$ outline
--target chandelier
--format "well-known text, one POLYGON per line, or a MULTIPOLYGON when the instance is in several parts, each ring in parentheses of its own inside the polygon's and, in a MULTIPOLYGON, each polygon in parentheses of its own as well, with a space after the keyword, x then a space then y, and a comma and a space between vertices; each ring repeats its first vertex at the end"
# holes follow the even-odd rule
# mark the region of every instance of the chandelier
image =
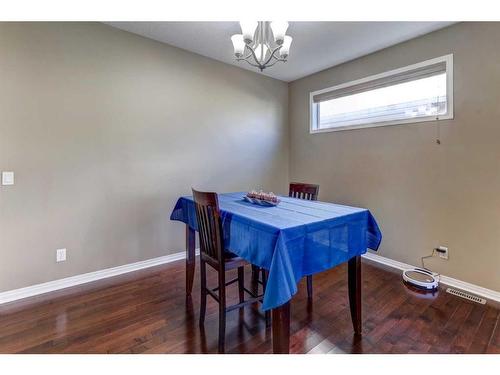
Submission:
POLYGON ((288 22, 247 21, 239 23, 243 34, 234 34, 231 38, 233 44, 236 61, 245 61, 252 66, 259 68, 261 72, 266 68, 272 66, 278 62, 286 62, 292 40, 292 37, 285 35, 288 28, 288 22))

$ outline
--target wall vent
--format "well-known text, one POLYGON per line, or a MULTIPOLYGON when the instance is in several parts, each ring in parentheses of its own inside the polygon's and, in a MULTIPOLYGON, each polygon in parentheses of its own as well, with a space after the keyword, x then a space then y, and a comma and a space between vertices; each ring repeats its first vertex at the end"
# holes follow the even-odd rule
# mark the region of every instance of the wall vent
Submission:
POLYGON ((448 288, 447 287, 446 292, 471 301, 482 304, 486 304, 486 299, 477 296, 469 293, 465 292, 452 288, 448 288))

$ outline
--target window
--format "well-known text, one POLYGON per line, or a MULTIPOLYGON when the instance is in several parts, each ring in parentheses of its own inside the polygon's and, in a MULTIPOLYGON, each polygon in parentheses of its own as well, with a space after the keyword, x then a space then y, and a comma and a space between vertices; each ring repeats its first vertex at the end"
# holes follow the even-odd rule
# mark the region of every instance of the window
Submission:
POLYGON ((453 118, 453 54, 441 57, 416 64, 311 93, 310 98, 311 123, 310 127, 311 133, 327 131, 332 131, 427 121, 433 121, 453 118))

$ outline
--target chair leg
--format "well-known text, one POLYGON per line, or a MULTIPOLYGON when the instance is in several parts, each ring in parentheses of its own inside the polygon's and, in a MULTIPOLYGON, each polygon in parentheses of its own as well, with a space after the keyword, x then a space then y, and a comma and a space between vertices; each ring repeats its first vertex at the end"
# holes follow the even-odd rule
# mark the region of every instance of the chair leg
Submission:
POLYGON ((225 337, 226 315, 226 311, 224 306, 225 305, 221 303, 219 306, 219 330, 218 345, 218 349, 219 353, 224 353, 225 349, 225 337))
POLYGON ((219 353, 224 353, 225 349, 225 335, 226 315, 226 311, 222 302, 219 306, 219 330, 218 345, 218 349, 219 353))
POLYGON ((221 269, 218 276, 219 284, 219 326, 218 349, 218 353, 224 353, 225 349, 225 338, 226 316, 226 302, 225 287, 226 289, 225 282, 225 270, 221 269))
POLYGON ((238 275, 238 279, 239 297, 239 301, 240 303, 244 302, 244 267, 238 267, 238 271, 237 269, 238 275))
MULTIPOLYGON (((265 292, 267 284, 267 275, 268 271, 263 268, 261 269, 262 273, 263 290, 263 294, 265 294, 265 292)), ((265 312, 265 317, 266 327, 269 327, 270 325, 270 312, 268 311, 265 312)))
POLYGON ((258 267, 254 265, 251 266, 252 270, 251 279, 252 292, 256 295, 258 294, 258 287, 259 271, 260 271, 259 267, 258 267))
POLYGON ((307 288, 308 300, 312 301, 313 293, 312 275, 308 275, 310 276, 307 276, 307 288))
POLYGON ((205 317, 206 313, 207 293, 206 288, 206 265, 204 261, 200 261, 201 286, 201 299, 200 310, 199 323, 200 327, 204 326, 205 317))

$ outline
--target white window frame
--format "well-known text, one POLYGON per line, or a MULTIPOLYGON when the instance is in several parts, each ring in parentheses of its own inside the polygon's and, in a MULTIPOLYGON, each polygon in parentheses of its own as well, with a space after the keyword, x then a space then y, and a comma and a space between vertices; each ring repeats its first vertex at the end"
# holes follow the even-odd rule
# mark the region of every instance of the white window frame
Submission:
POLYGON ((309 105, 310 113, 310 134, 358 129, 375 127, 436 121, 454 119, 453 96, 453 54, 449 54, 444 56, 439 57, 404 67, 381 73, 320 90, 315 91, 310 93, 309 105), (318 128, 318 118, 317 118, 319 103, 314 103, 312 98, 316 95, 345 88, 374 80, 388 77, 443 62, 446 64, 447 96, 447 114, 436 116, 435 115, 404 119, 372 123, 341 126, 322 129, 318 128))

